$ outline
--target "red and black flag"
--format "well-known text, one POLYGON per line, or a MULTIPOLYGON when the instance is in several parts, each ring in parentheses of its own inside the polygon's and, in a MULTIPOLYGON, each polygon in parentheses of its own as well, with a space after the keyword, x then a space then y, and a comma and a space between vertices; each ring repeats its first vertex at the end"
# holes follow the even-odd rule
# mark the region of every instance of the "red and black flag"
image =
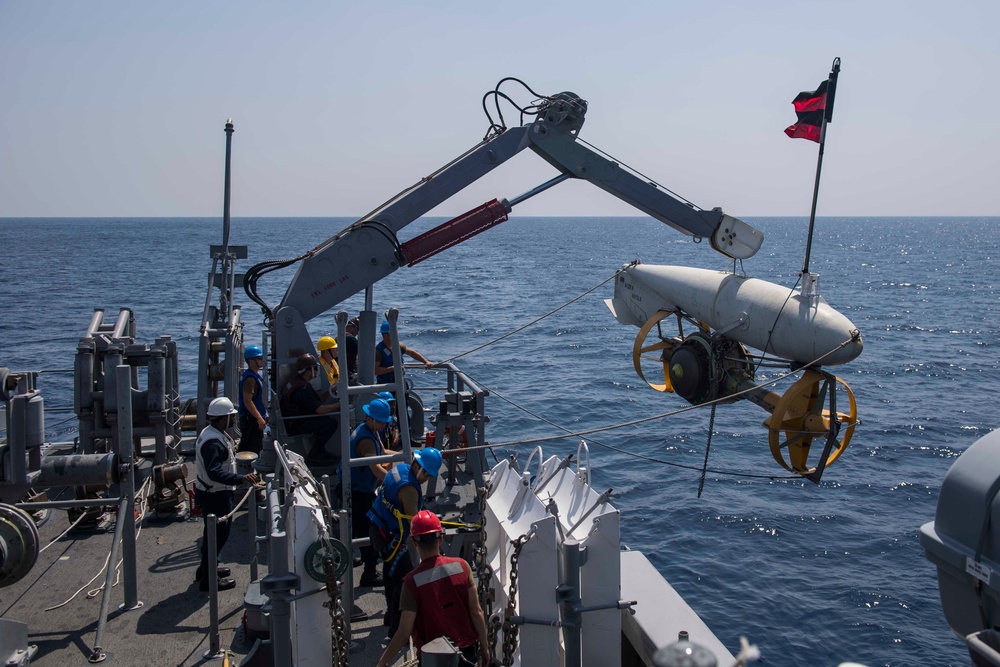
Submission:
MULTIPOLYGON (((815 91, 807 91, 799 93, 792 102, 797 115, 797 122, 784 130, 787 136, 791 138, 804 138, 819 143, 824 115, 827 111, 827 105, 829 80, 824 80, 815 91)), ((827 114, 827 121, 829 121, 832 114, 827 114)))

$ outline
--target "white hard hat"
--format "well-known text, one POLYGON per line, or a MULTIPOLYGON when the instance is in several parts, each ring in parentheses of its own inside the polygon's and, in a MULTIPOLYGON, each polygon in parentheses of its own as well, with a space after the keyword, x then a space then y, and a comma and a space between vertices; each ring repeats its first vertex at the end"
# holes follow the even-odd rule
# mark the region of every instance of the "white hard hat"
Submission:
POLYGON ((237 411, 229 398, 223 397, 212 400, 208 407, 207 413, 209 417, 218 417, 237 414, 237 411))

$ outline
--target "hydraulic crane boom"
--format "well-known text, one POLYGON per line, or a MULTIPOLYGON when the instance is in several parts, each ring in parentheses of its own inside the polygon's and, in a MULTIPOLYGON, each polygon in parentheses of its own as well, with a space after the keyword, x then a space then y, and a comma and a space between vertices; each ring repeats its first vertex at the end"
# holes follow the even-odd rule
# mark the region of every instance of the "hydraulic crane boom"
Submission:
MULTIPOLYGON (((572 92, 563 92, 544 101, 534 122, 507 130, 487 140, 369 217, 354 224, 317 246, 304 258, 274 316, 274 339, 278 363, 287 363, 299 354, 313 349, 304 324, 410 262, 396 236, 401 229, 528 147, 561 172, 561 176, 514 203, 568 178, 584 179, 687 235, 709 238, 713 248, 731 258, 742 259, 754 255, 764 239, 759 231, 717 209, 700 210, 626 170, 576 140, 586 114, 587 103, 572 92)), ((504 220, 512 205, 503 199, 499 217, 495 222, 504 220)))

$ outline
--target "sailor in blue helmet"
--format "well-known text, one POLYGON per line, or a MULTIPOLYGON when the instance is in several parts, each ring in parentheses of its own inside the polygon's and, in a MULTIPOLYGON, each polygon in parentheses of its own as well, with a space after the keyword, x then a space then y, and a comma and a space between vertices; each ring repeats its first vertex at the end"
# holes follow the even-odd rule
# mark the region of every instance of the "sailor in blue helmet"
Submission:
POLYGON ((263 434, 267 423, 268 413, 263 397, 263 380, 260 372, 264 364, 262 347, 254 345, 246 347, 244 355, 247 366, 240 379, 239 406, 239 425, 241 436, 239 446, 239 451, 249 451, 260 454, 262 448, 263 434))
MULTIPOLYGON (((351 467, 352 526, 352 538, 369 537, 370 522, 367 515, 375 500, 376 490, 391 468, 390 463, 351 467)), ((362 407, 366 416, 364 422, 359 424, 352 434, 350 445, 351 459, 380 456, 386 453, 384 435, 386 427, 391 418, 391 412, 387 402, 379 397, 362 407)), ((379 586, 384 583, 377 571, 377 560, 374 548, 369 546, 359 548, 364 568, 360 581, 360 586, 379 586)))
MULTIPOLYGON (((395 381, 394 366, 389 322, 385 321, 381 324, 380 331, 382 339, 375 347, 375 361, 376 365, 374 372, 378 383, 389 383, 395 381)), ((409 356, 420 362, 427 368, 431 368, 434 364, 421 354, 412 348, 400 343, 401 354, 409 356)))
POLYGON ((385 477, 377 492, 368 516, 371 523, 370 532, 371 543, 383 561, 383 575, 387 605, 384 624, 390 627, 389 636, 394 635, 399 623, 399 601, 403 578, 413 567, 406 544, 409 533, 410 520, 422 509, 423 497, 422 485, 432 477, 437 477, 442 461, 442 453, 433 447, 413 450, 413 463, 398 463, 385 477))
POLYGON ((391 418, 386 427, 383 438, 388 448, 398 450, 400 445, 401 437, 396 406, 396 400, 392 392, 386 391, 377 393, 379 397, 388 403, 391 411, 391 418))

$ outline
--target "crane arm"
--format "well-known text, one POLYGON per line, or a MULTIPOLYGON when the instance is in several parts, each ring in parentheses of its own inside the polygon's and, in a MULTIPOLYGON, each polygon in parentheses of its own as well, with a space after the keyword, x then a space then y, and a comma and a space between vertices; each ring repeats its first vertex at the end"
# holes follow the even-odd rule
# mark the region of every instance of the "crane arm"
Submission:
POLYGON ((701 210, 672 196, 655 184, 640 178, 613 161, 607 159, 577 140, 576 132, 550 131, 546 125, 536 121, 531 134, 531 149, 550 164, 567 176, 586 180, 656 219, 669 225, 682 233, 697 237, 709 238, 714 249, 732 259, 745 259, 755 254, 763 241, 763 235, 756 229, 737 219, 723 213, 721 209, 701 210))
MULTIPOLYGON (((741 259, 754 255, 764 239, 759 231, 717 209, 700 210, 626 170, 576 140, 586 114, 587 103, 572 92, 562 92, 540 103, 535 121, 506 131, 486 140, 391 203, 320 244, 305 256, 275 313, 274 332, 279 364, 313 349, 304 324, 410 262, 396 235, 401 229, 528 147, 562 173, 560 177, 515 200, 515 204, 566 178, 585 179, 649 215, 690 236, 711 238, 712 247, 730 257, 741 259)), ((511 206, 506 200, 486 205, 469 227, 448 232, 453 239, 441 242, 441 247, 454 244, 506 218, 511 206)), ((424 251, 428 242, 422 238, 424 251)))

